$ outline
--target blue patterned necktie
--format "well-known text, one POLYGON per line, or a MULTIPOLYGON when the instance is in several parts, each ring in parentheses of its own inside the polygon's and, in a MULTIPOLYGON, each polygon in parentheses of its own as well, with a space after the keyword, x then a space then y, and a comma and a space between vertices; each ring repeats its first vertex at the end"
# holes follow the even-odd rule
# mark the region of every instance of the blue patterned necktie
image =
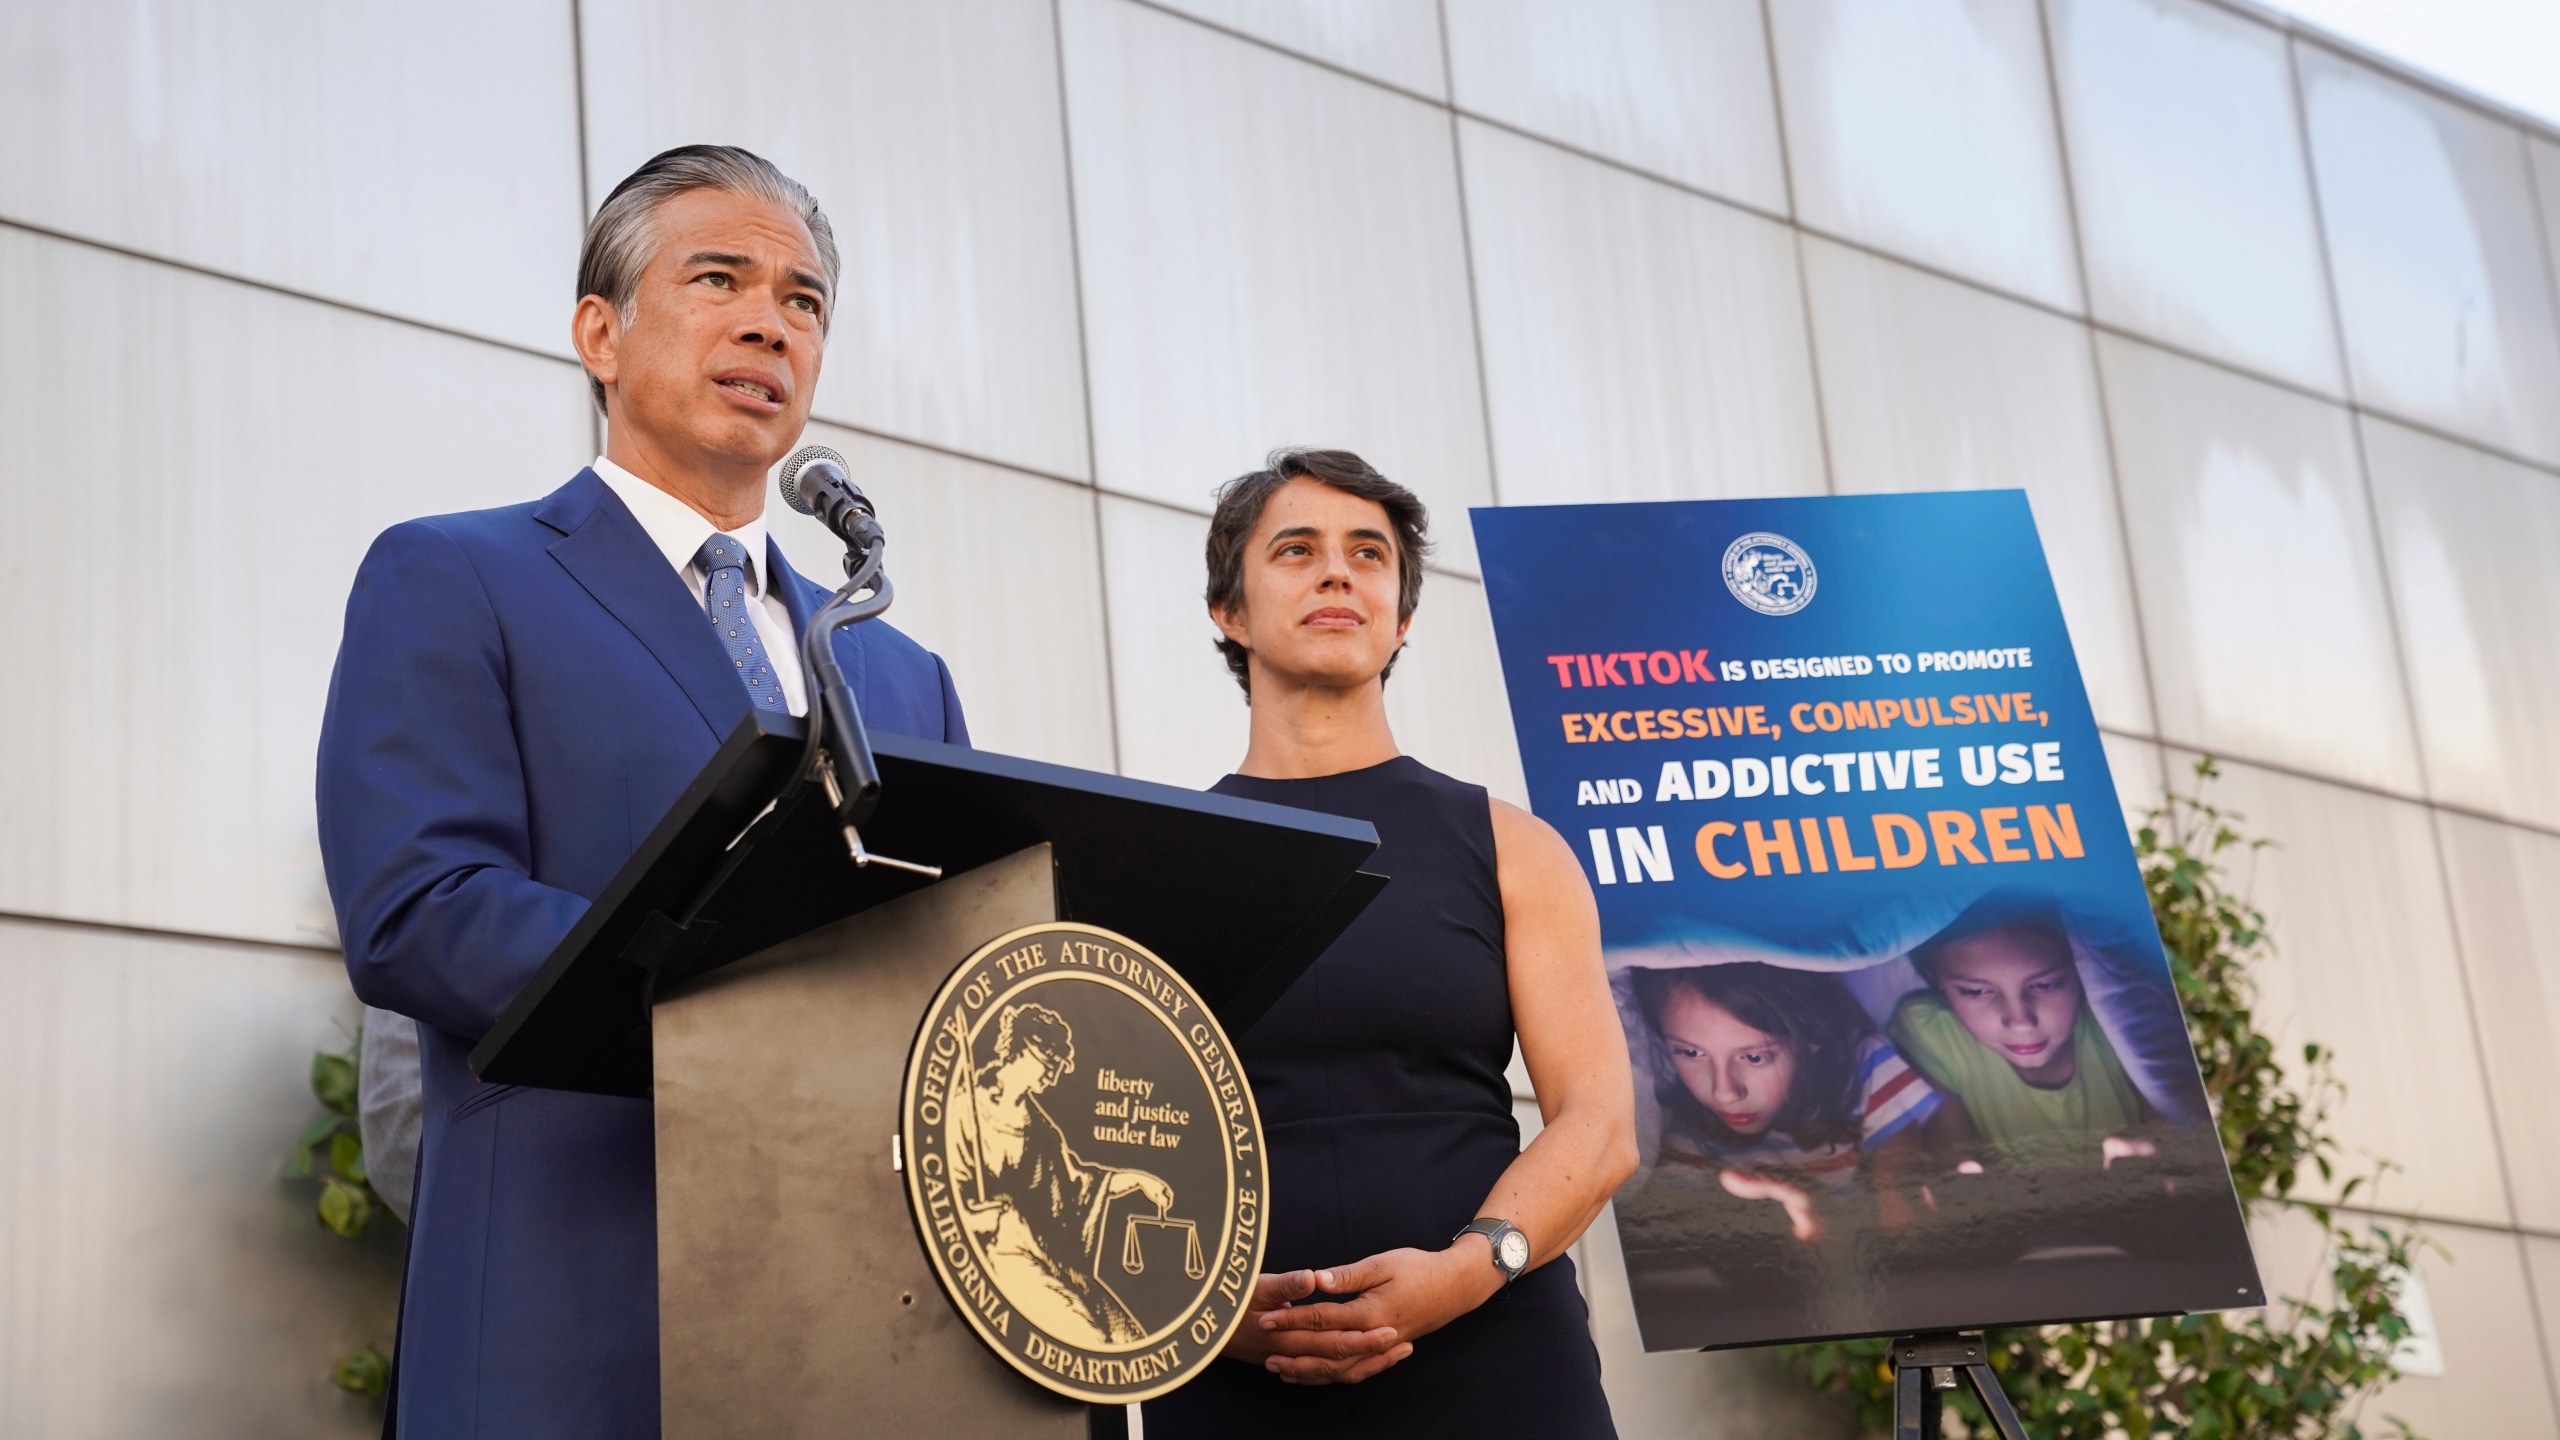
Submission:
POLYGON ((707 576, 704 593, 707 611, 755 706, 782 713, 788 709, 778 678, 751 619, 746 582, 746 552, 743 544, 727 534, 715 532, 699 548, 693 561, 707 576))

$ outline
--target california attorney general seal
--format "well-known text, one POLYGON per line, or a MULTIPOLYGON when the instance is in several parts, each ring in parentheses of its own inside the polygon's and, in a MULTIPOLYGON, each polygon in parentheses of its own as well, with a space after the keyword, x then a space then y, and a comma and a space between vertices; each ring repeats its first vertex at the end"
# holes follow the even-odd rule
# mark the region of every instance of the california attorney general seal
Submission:
POLYGON ((1159 958, 1121 935, 1060 921, 1017 930, 986 944, 951 974, 926 1012, 910 1057, 902 1104, 904 1175, 912 1215, 941 1286, 981 1339, 1022 1373, 1053 1391, 1092 1403, 1119 1404, 1161 1396, 1213 1361, 1241 1320, 1263 1257, 1268 1202, 1263 1138, 1254 1102, 1228 1037, 1191 987, 1159 958))
POLYGON ((1721 568, 1726 587, 1744 605, 1765 615, 1780 616, 1797 612, 1810 602, 1816 589, 1816 570, 1806 552, 1791 540, 1771 532, 1752 532, 1735 539, 1725 552, 1721 568))

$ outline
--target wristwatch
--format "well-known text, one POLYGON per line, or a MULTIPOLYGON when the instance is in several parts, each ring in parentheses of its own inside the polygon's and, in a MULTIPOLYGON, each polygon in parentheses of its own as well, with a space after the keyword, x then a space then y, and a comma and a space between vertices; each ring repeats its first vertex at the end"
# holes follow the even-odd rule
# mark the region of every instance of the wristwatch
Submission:
POLYGON ((1486 1235, 1490 1243, 1493 1264, 1503 1275, 1506 1284, 1517 1280, 1529 1266, 1531 1246, 1524 1233, 1509 1221, 1496 1218, 1478 1218, 1457 1232, 1452 1243, 1470 1233, 1486 1235))

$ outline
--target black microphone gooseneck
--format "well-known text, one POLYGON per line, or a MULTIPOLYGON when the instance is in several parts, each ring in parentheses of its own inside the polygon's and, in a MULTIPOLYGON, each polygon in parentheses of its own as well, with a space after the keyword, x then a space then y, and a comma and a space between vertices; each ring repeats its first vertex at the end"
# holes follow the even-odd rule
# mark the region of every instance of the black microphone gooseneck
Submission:
POLYGON ((808 446, 794 453, 784 464, 780 478, 781 495, 792 508, 815 517, 847 543, 847 580, 812 617, 802 641, 806 668, 817 684, 799 780, 816 775, 823 783, 856 866, 882 865, 937 877, 941 870, 869 852, 858 833, 877 805, 882 783, 860 711, 832 644, 835 631, 885 613, 894 600, 894 590, 881 566, 887 540, 873 504, 848 475, 843 456, 825 446, 808 446), (819 754, 823 734, 826 754, 819 754))

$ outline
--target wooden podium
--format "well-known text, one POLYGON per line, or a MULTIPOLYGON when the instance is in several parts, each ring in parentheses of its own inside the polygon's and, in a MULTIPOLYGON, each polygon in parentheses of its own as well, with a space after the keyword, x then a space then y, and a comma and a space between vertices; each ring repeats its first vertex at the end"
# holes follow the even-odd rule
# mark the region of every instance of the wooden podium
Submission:
POLYGON ((1068 1436, 1117 1432, 1120 1412, 1073 1403, 1026 1380, 982 1344, 940 1290, 910 1216, 893 1142, 906 1063, 924 1008, 945 977, 984 942, 1027 925, 1073 919, 1130 935, 1179 971, 1232 1035, 1245 1031, 1386 882, 1357 868, 1378 842, 1369 824, 885 734, 872 737, 884 789, 862 835, 870 852, 941 869, 941 878, 853 862, 822 801, 784 792, 804 749, 800 721, 759 712, 742 722, 471 1057, 482 1080, 655 1098, 662 1411, 667 1438, 861 1435, 1068 1436))

